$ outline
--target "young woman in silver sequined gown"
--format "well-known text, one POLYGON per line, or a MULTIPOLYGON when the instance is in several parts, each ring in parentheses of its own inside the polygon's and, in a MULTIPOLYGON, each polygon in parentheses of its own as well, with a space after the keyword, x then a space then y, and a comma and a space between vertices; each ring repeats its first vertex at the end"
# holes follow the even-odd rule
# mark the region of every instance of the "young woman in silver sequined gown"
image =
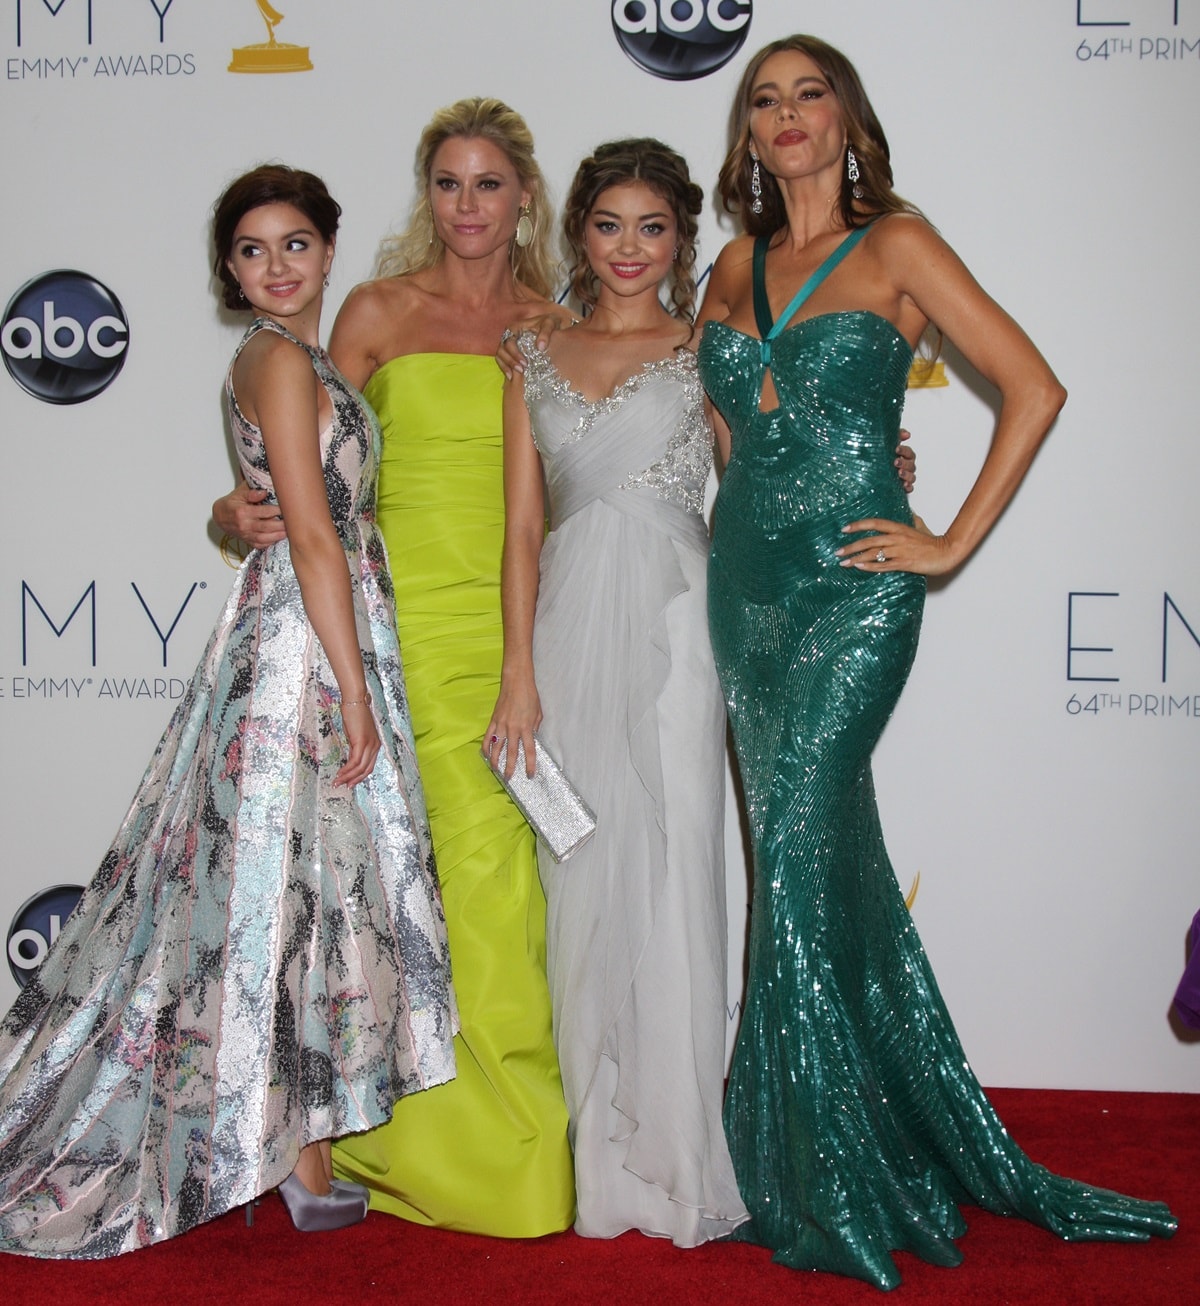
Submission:
POLYGON ((373 520, 379 433, 373 416, 316 345, 323 281, 332 257, 338 210, 316 177, 273 165, 239 178, 219 201, 214 228, 226 303, 258 312, 232 362, 226 388, 235 444, 245 477, 279 503, 290 539, 247 556, 186 693, 163 736, 114 842, 48 957, 0 1025, 0 1249, 42 1256, 106 1257, 179 1234, 282 1183, 297 1227, 338 1227, 365 1215, 366 1193, 328 1182, 328 1139, 385 1122, 399 1097, 452 1078, 455 1013, 442 911, 411 736, 385 551, 373 520))
POLYGON ((603 145, 580 168, 566 206, 566 234, 576 260, 575 288, 591 310, 583 324, 557 334, 544 354, 524 335, 525 373, 506 390, 505 447, 504 665, 501 691, 484 746, 534 754, 534 729, 597 814, 596 836, 561 866, 539 849, 548 905, 548 963, 556 1042, 570 1118, 581 1235, 610 1238, 632 1227, 688 1247, 726 1234, 745 1219, 721 1123, 726 1028, 726 921, 723 867, 724 717, 706 629, 705 570, 709 535, 701 512, 713 453, 689 324, 697 213, 703 200, 679 156, 654 140, 603 145), (659 304, 659 287, 671 277, 677 316, 659 304), (543 467, 551 530, 544 540, 543 467))

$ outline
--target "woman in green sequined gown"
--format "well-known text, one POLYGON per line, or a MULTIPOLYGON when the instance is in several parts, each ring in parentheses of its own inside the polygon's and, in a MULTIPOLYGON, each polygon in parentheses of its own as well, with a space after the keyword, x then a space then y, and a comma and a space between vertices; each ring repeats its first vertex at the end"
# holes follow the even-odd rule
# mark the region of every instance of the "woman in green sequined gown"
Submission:
POLYGON ((770 1246, 785 1265, 846 1273, 888 1289, 900 1280, 889 1252, 903 1248, 939 1265, 958 1263, 962 1202, 1025 1217, 1069 1239, 1141 1239, 1175 1230, 1169 1210, 1051 1175, 1010 1140, 967 1064, 887 858, 872 789, 870 755, 900 693, 915 654, 927 576, 948 572, 968 558, 1014 493, 1066 395, 1027 336, 986 296, 935 232, 893 193, 885 139, 851 65, 823 42, 797 37, 774 43, 753 59, 737 95, 738 135, 722 174, 722 196, 742 213, 749 234, 723 250, 710 281, 700 362, 704 385, 732 432, 732 449, 715 507, 709 586, 710 627, 746 791, 755 861, 748 989, 724 1116, 738 1179, 753 1221, 734 1234, 770 1246), (913 345, 932 319, 1001 392, 1003 403, 992 446, 976 484, 945 535, 933 536, 910 517, 891 464, 913 345))

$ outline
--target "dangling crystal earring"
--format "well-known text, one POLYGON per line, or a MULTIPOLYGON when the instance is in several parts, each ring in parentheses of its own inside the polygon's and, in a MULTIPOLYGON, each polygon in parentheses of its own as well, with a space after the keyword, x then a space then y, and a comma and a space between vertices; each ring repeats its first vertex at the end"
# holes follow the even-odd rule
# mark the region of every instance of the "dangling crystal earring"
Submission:
POLYGON ((238 298, 240 302, 245 302, 245 298, 246 299, 244 290, 239 284, 238 294, 238 298))
POLYGON ((533 222, 530 215, 530 207, 527 203, 521 207, 515 233, 515 243, 522 248, 528 247, 533 240, 535 231, 533 222))
POLYGON ((758 156, 752 154, 753 164, 750 185, 752 200, 750 207, 751 211, 756 214, 762 214, 763 206, 761 197, 762 191, 758 156))
POLYGON ((860 177, 860 168, 852 147, 847 147, 847 177, 851 185, 851 193, 856 200, 864 197, 864 190, 859 183, 860 177))

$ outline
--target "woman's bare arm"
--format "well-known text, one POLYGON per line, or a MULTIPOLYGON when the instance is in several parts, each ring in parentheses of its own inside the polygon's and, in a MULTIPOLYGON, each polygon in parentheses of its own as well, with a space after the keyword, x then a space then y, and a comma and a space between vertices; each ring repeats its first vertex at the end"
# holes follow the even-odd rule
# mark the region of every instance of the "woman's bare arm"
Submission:
POLYGON ((363 390, 370 377, 384 360, 381 356, 381 345, 393 327, 394 306, 390 304, 389 291, 394 296, 394 283, 374 281, 360 284, 350 292, 335 319, 329 341, 329 354, 335 366, 356 389, 363 390))
POLYGON ((505 773, 510 776, 515 768, 518 740, 523 743, 528 775, 535 773, 534 732, 540 724, 542 715, 535 681, 532 647, 539 578, 538 566, 545 529, 545 505, 541 462, 531 432, 529 416, 524 400, 524 378, 519 374, 506 384, 504 400, 504 464, 505 526, 502 571, 502 602, 504 634, 501 688, 483 743, 484 753, 493 761, 502 745, 507 744, 505 773))
POLYGON ((956 254, 932 228, 918 219, 891 221, 877 234, 886 241, 880 251, 899 291, 950 338, 966 358, 1000 392, 1001 406, 990 449, 975 483, 946 531, 938 536, 878 518, 848 523, 847 532, 870 530, 878 534, 842 549, 843 563, 869 570, 908 570, 928 575, 943 574, 961 565, 980 544, 1013 497, 1066 398, 1066 392, 1034 344, 1014 320, 985 293, 956 254), (885 563, 871 561, 882 551, 885 563))
POLYGON ((342 697, 342 712, 349 752, 334 782, 350 786, 371 775, 380 744, 370 704, 355 619, 348 561, 329 512, 318 437, 318 384, 308 355, 297 345, 274 334, 262 332, 246 346, 234 367, 234 384, 243 411, 261 430, 281 513, 288 526, 290 553, 308 618, 328 658, 342 697))

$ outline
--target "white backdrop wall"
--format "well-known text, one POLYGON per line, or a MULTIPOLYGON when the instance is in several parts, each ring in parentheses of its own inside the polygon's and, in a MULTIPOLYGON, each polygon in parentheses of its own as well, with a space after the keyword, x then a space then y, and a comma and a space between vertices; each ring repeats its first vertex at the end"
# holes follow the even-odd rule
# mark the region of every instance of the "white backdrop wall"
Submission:
MULTIPOLYGON (((1200 1049, 1168 1019, 1189 917, 1200 905, 1200 577, 1194 528, 1200 452, 1192 387, 1200 337, 1196 248, 1200 0, 723 0, 718 17, 745 20, 743 51, 712 76, 684 82, 652 76, 623 53, 614 34, 612 0, 287 0, 277 39, 309 47, 312 70, 268 76, 229 73, 232 50, 265 39, 255 0, 61 0, 0 0, 0 159, 5 193, 0 303, 43 272, 68 267, 94 275, 118 296, 130 323, 124 370, 100 396, 72 406, 41 402, 0 373, 4 548, 0 560, 0 926, 45 887, 91 877, 232 580, 207 524, 211 500, 233 483, 219 388, 241 325, 219 311, 206 268, 208 208, 226 181, 260 160, 282 159, 321 173, 346 210, 325 325, 352 284, 370 275, 377 240, 408 211, 417 132, 435 108, 468 93, 500 95, 528 117, 546 173, 560 196, 580 155, 606 137, 653 132, 683 151, 706 188, 716 180, 733 86, 750 50, 797 29, 822 35, 854 58, 890 136, 897 179, 1049 356, 1072 396, 1027 485, 964 574, 931 590, 922 654, 875 762, 886 830, 903 887, 921 873, 914 913, 977 1072, 990 1084, 1197 1090, 1200 1049)), ((948 352, 950 387, 912 393, 906 416, 921 451, 916 507, 936 528, 950 520, 986 450, 994 397, 948 352)), ((730 804, 731 1032, 738 1013, 746 890, 737 810, 730 804)), ((703 225, 703 267, 729 232, 712 206, 703 225)), ((0 967, 0 1006, 17 993, 8 966, 0 967)))

